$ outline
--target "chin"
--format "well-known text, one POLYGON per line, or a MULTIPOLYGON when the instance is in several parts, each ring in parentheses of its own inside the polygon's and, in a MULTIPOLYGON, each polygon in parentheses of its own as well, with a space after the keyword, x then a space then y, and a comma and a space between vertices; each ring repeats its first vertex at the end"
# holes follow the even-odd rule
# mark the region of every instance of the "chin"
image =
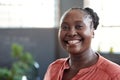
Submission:
POLYGON ((76 49, 69 49, 66 51, 70 53, 68 54, 72 54, 76 55, 81 53, 83 52, 79 49, 80 50, 76 49))

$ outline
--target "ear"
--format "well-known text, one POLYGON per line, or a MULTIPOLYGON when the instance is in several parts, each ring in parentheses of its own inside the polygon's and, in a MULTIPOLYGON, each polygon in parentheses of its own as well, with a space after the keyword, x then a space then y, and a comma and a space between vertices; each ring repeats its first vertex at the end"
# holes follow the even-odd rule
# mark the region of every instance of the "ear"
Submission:
POLYGON ((93 30, 92 28, 91 33, 92 38, 94 38, 94 28, 93 30))
POLYGON ((94 30, 93 33, 92 38, 94 38, 94 30))
POLYGON ((95 30, 93 26, 93 22, 91 20, 90 24, 91 28, 91 33, 93 39, 94 37, 94 30, 95 30))

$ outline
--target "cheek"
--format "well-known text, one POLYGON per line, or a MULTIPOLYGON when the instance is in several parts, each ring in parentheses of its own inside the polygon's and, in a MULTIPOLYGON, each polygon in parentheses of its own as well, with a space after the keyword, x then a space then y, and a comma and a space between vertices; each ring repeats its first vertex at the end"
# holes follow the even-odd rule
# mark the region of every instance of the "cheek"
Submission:
POLYGON ((85 37, 85 44, 89 46, 91 45, 91 42, 93 37, 93 33, 91 32, 86 32, 85 35, 86 39, 85 37))
POLYGON ((85 31, 84 30, 84 35, 92 38, 94 36, 94 32, 92 30, 88 29, 85 31))
POLYGON ((61 35, 60 30, 58 33, 58 39, 60 43, 61 35))
POLYGON ((58 34, 58 40, 61 42, 63 40, 64 34, 62 31, 59 31, 58 34))

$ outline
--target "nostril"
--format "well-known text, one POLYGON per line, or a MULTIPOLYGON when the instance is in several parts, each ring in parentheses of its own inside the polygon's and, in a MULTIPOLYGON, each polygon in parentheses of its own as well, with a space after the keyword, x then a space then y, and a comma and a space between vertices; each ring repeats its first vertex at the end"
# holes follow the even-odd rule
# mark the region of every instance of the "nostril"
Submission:
POLYGON ((73 27, 74 28, 70 28, 67 32, 67 36, 69 37, 73 37, 77 35, 77 32, 75 28, 73 27))
POLYGON ((77 36, 77 32, 69 32, 67 35, 67 36, 72 37, 73 37, 77 36))

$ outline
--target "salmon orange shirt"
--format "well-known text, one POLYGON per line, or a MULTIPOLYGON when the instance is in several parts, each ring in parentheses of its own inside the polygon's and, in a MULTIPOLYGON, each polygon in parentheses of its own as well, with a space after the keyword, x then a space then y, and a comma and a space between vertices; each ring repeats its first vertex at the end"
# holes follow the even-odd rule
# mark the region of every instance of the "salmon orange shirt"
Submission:
MULTIPOLYGON (((94 65, 93 65, 90 67, 82 69, 76 74, 77 75, 73 77, 72 80, 120 80, 120 66, 106 59, 100 55, 99 56, 98 62, 94 65)), ((54 62, 53 63, 49 65, 48 69, 44 77, 44 80, 62 80, 63 73, 65 69, 69 69, 69 65, 67 63, 68 58, 61 58, 63 59, 59 59, 54 62)))

